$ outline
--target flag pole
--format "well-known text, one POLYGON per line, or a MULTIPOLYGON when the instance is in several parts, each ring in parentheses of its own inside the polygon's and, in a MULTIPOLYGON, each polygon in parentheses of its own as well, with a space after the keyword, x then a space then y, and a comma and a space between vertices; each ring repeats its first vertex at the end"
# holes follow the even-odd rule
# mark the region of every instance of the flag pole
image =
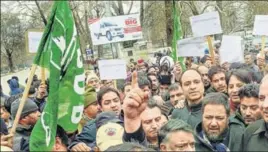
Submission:
POLYGON ((266 37, 264 36, 262 36, 262 42, 261 51, 261 55, 264 56, 264 52, 265 44, 266 37))
MULTIPOLYGON (((25 102, 28 96, 29 91, 33 78, 34 75, 36 70, 37 66, 36 64, 33 64, 31 68, 31 71, 29 76, 27 82, 25 89, 23 93, 23 95, 20 102, 19 107, 17 111, 16 116, 14 120, 13 125, 11 129, 10 134, 14 134, 16 130, 18 124, 22 111, 25 104, 25 102)), ((9 141, 11 143, 13 139, 14 138, 10 138, 9 141)))
POLYGON ((41 82, 44 83, 45 83, 45 68, 43 67, 41 67, 41 82))
POLYGON ((216 64, 215 63, 214 50, 213 49, 212 40, 210 36, 207 36, 207 38, 209 50, 211 57, 212 61, 212 65, 216 64))

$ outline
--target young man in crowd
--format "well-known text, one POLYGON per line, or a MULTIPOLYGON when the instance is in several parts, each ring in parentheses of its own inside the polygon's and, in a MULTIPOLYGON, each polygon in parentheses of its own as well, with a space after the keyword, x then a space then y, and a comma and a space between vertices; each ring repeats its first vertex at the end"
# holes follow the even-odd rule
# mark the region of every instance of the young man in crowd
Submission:
MULTIPOLYGON (((33 128, 40 116, 40 111, 39 113, 38 107, 32 100, 28 99, 27 98, 24 106, 20 117, 18 127, 17 125, 16 131, 14 137, 13 144, 13 148, 11 148, 15 151, 20 151, 21 149, 21 142, 24 140, 28 140, 32 131, 33 128)), ((11 108, 11 115, 13 119, 14 120, 19 107, 20 101, 20 99, 18 99, 12 103, 11 108)))
POLYGON ((184 107, 185 98, 184 93, 180 84, 176 83, 175 83, 170 86, 169 87, 168 91, 170 98, 170 100, 165 103, 167 105, 172 108, 172 110, 176 108, 177 108, 178 104, 180 105, 182 104, 183 106, 181 107, 184 107))
POLYGON ((182 75, 180 81, 181 86, 182 84, 182 89, 184 93, 186 99, 184 108, 180 109, 177 109, 173 110, 171 118, 176 119, 181 119, 185 121, 187 123, 194 128, 200 121, 201 123, 201 114, 202 100, 204 96, 204 83, 203 83, 201 74, 196 70, 192 69, 190 69, 185 71, 182 75))
POLYGON ((159 132, 158 137, 160 147, 160 151, 164 152, 167 151, 195 151, 195 144, 194 133, 190 125, 179 119, 171 119, 166 124, 162 126, 159 132))
POLYGON ((150 80, 151 84, 152 96, 157 95, 159 95, 160 94, 159 83, 157 76, 157 75, 151 73, 147 73, 149 74, 147 75, 149 80, 150 80))
POLYGON ((251 69, 255 72, 259 72, 259 67, 254 63, 254 59, 252 54, 248 53, 245 55, 245 62, 250 68, 251 69))
MULTIPOLYGON (((247 84, 240 88, 240 89, 238 94, 240 98, 240 106, 238 110, 236 111, 234 115, 230 116, 229 121, 229 127, 230 133, 236 133, 239 137, 239 135, 242 136, 247 126, 251 124, 260 119, 261 119, 261 115, 259 105, 259 101, 258 97, 259 91, 259 85, 257 84, 247 84)), ((234 145, 230 145, 234 151, 239 151, 239 149, 241 142, 240 138, 236 139, 236 140, 234 145)))
POLYGON ((208 72, 209 70, 206 66, 202 65, 197 68, 198 71, 202 76, 204 82, 205 92, 208 92, 206 91, 210 88, 211 84, 210 86, 210 80, 208 76, 208 72))
POLYGON ((34 97, 32 98, 35 103, 36 103, 39 108, 39 111, 42 112, 45 106, 47 98, 48 93, 47 92, 47 87, 46 83, 39 81, 35 81, 33 85, 38 86, 36 89, 34 97))
MULTIPOLYGON (((123 119, 121 115, 121 109, 122 109, 120 97, 118 91, 113 88, 102 88, 98 93, 97 97, 98 105, 101 111, 103 112, 107 112, 112 111, 116 113, 120 118, 121 119, 123 119)), ((87 151, 90 147, 93 142, 96 141, 96 125, 95 121, 90 121, 84 126, 81 133, 77 135, 73 142, 70 144, 69 149, 76 151, 79 150, 83 151, 87 151)))
POLYGON ((260 109, 262 116, 263 119, 259 120, 252 124, 248 126, 244 133, 242 137, 242 141, 240 151, 267 151, 268 147, 267 141, 268 141, 268 95, 268 75, 266 75, 262 80, 259 91, 259 101, 260 109))
POLYGON ((209 88, 206 93, 217 92, 219 92, 227 94, 227 89, 226 76, 224 70, 219 66, 213 66, 209 69, 208 74, 208 76, 210 80, 211 84, 210 90, 209 88))

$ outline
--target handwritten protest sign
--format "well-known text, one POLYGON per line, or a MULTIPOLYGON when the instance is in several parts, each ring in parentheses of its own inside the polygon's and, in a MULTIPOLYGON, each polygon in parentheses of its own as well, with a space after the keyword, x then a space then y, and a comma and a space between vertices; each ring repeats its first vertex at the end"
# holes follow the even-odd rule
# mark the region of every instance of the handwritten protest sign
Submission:
POLYGON ((222 40, 221 47, 219 52, 220 54, 220 61, 222 65, 225 62, 233 63, 234 62, 244 62, 244 55, 243 57, 244 52, 242 48, 242 38, 239 36, 231 36, 223 35, 222 40))
POLYGON ((98 64, 100 75, 100 79, 103 80, 120 79, 126 79, 127 77, 126 66, 126 62, 125 60, 115 59, 113 60, 100 60, 99 59, 98 64))
POLYGON ((193 37, 195 38, 190 38, 184 39, 177 41, 177 56, 183 57, 196 56, 204 56, 205 52, 205 49, 208 47, 207 44, 205 37, 193 37))
POLYGON ((254 24, 253 35, 257 35, 268 36, 268 15, 256 15, 255 18, 254 24))
POLYGON ((222 30, 219 17, 219 13, 217 12, 208 12, 210 13, 206 13, 199 15, 190 17, 190 21, 192 29, 193 34, 195 37, 199 37, 216 34, 222 33, 222 30))

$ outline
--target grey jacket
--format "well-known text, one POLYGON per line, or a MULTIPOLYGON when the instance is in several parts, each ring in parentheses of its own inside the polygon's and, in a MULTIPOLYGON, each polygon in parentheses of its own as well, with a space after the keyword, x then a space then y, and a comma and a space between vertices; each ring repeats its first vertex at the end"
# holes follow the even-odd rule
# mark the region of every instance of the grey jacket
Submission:
POLYGON ((21 144, 23 139, 25 140, 29 140, 31 132, 32 132, 33 127, 31 126, 23 126, 19 124, 18 125, 16 129, 16 131, 13 141, 13 148, 11 148, 15 151, 21 151, 21 144))

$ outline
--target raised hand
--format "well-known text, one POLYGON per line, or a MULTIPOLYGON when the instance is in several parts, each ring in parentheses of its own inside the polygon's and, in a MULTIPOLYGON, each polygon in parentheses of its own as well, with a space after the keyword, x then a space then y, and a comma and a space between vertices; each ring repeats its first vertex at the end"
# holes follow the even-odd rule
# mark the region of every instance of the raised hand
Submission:
POLYGON ((147 105, 148 99, 148 95, 146 94, 140 89, 138 85, 138 80, 137 73, 135 70, 132 75, 132 82, 131 84, 132 88, 131 90, 125 98, 123 103, 124 117, 128 118, 129 119, 138 119, 140 115, 145 109, 147 105))

